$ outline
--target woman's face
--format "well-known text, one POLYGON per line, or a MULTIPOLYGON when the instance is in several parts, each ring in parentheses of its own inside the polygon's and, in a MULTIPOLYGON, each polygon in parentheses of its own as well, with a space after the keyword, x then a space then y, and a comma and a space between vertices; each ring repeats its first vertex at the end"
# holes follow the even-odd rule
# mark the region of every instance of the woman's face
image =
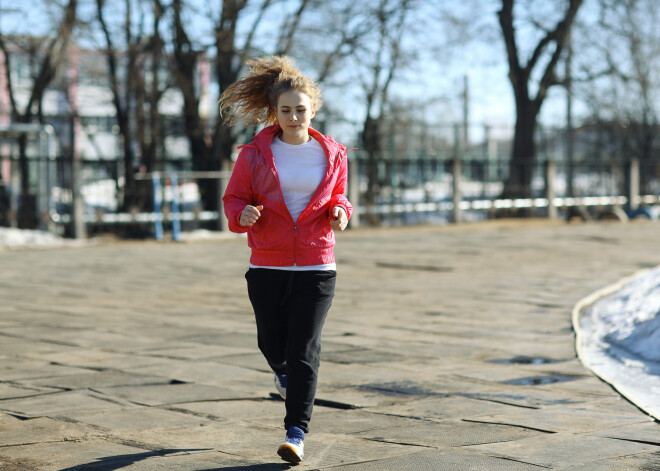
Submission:
POLYGON ((302 144, 308 142, 309 138, 308 130, 311 120, 314 116, 316 111, 312 109, 310 97, 304 93, 294 90, 290 90, 283 93, 279 96, 277 108, 277 119, 278 123, 282 129, 282 134, 281 139, 288 144, 302 144))

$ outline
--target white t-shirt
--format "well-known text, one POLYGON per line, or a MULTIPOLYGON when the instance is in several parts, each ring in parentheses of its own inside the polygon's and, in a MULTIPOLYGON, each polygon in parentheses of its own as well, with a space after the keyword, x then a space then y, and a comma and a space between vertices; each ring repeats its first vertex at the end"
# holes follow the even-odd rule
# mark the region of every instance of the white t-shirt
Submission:
POLYGON ((277 136, 272 142, 271 147, 283 194, 286 205, 294 221, 296 221, 307 206, 326 173, 328 161, 322 146, 314 138, 306 143, 298 145, 287 144, 277 136))
MULTIPOLYGON (((285 203, 294 221, 297 221, 300 215, 306 208, 325 175, 327 170, 328 160, 322 147, 319 142, 312 138, 309 142, 298 145, 286 144, 277 135, 272 142, 271 147, 285 203)), ((269 267, 250 265, 251 268, 266 268, 301 271, 310 270, 336 270, 336 263, 322 265, 283 267, 269 267)))

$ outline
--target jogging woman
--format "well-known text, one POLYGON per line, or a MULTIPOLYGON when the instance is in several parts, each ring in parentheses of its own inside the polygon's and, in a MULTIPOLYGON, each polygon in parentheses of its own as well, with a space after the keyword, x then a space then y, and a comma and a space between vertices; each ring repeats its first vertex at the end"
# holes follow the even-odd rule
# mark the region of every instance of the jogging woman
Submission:
POLYGON ((315 82, 301 73, 291 60, 283 56, 248 61, 248 74, 226 89, 220 99, 220 112, 228 123, 266 124, 248 145, 242 146, 223 200, 230 231, 247 234, 251 255, 249 269, 246 274, 248 295, 255 313, 258 345, 274 374, 275 387, 285 401, 286 413, 284 420, 286 438, 277 453, 287 462, 300 463, 304 454, 304 438, 309 429, 317 383, 321 346, 321 332, 334 295, 336 276, 334 231, 344 231, 352 212, 352 206, 344 195, 347 181, 347 165, 346 148, 310 127, 310 122, 322 106, 321 91, 315 82))

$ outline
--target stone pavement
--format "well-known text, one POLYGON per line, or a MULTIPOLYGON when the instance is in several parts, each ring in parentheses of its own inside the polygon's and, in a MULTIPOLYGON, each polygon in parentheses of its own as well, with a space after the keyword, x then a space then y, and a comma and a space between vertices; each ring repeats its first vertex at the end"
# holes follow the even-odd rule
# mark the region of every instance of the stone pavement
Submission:
MULTIPOLYGON (((338 235, 338 291, 324 333, 324 346, 317 405, 306 442, 306 461, 296 469, 349 471, 368 470, 660 470, 660 426, 584 368, 576 359, 570 309, 583 297, 641 269, 660 264, 660 224, 651 222, 583 224, 539 221, 496 221, 460 226, 357 230, 338 235)), ((120 242, 61 249, 0 252, 0 470, 175 470, 233 470, 256 471, 289 469, 274 452, 283 439, 283 402, 272 398, 272 376, 257 350, 254 325, 243 278, 248 256, 245 239, 232 236, 224 240, 189 243, 120 242)))

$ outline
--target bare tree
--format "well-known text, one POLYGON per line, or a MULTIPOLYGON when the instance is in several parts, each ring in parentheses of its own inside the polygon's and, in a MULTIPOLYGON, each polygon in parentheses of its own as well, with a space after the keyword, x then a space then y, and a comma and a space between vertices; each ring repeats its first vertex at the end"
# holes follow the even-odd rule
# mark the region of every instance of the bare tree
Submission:
POLYGON ((526 61, 521 55, 521 46, 523 42, 517 35, 516 19, 514 11, 514 0, 502 0, 501 9, 498 14, 499 21, 506 49, 509 67, 509 79, 514 92, 516 108, 516 121, 513 148, 508 179, 505 184, 503 195, 507 197, 531 197, 531 186, 533 169, 536 162, 536 151, 535 132, 539 113, 550 87, 561 84, 562 80, 557 77, 556 70, 561 57, 572 25, 583 0, 566 0, 560 19, 554 25, 544 26, 548 22, 538 18, 531 18, 530 26, 535 29, 539 38, 526 61))
POLYGON ((660 72, 660 32, 657 27, 657 20, 660 16, 660 5, 654 0, 599 0, 600 9, 597 22, 585 26, 585 40, 584 48, 590 55, 580 63, 580 88, 592 110, 595 119, 610 129, 618 128, 619 148, 626 158, 637 157, 647 162, 654 158, 656 135, 658 131, 658 116, 657 101, 660 91, 656 78, 660 72))
POLYGON ((390 88, 396 74, 401 67, 404 58, 402 41, 407 28, 406 20, 414 3, 407 0, 380 0, 377 6, 372 12, 375 28, 374 48, 366 53, 369 57, 365 61, 368 73, 363 79, 362 85, 365 95, 365 116, 362 128, 362 147, 367 155, 367 173, 368 183, 366 197, 367 206, 374 204, 378 193, 378 161, 382 159, 382 153, 383 131, 382 126, 384 115, 388 105, 390 88))
MULTIPOLYGON (((140 144, 145 141, 144 126, 145 77, 143 71, 145 60, 144 48, 148 41, 142 18, 135 19, 134 15, 137 6, 135 0, 124 0, 121 10, 117 4, 108 5, 105 0, 96 0, 96 13, 105 43, 105 52, 110 86, 119 132, 122 137, 124 172, 124 194, 123 209, 129 211, 144 206, 149 199, 146 192, 139 191, 135 176, 138 165, 138 152, 142 150, 140 144)), ((159 22, 163 11, 155 8, 154 22, 159 22)), ((157 113, 157 100, 155 100, 156 110, 151 111, 157 113)), ((155 97, 159 96, 157 90, 155 97)))
MULTIPOLYGON (((173 0, 172 5, 173 36, 172 40, 173 58, 173 70, 177 87, 181 91, 183 98, 185 131, 190 143, 194 170, 203 171, 212 171, 221 169, 224 164, 229 163, 238 137, 235 130, 220 123, 211 129, 199 113, 199 105, 202 91, 198 85, 198 68, 202 60, 209 61, 214 70, 220 92, 237 80, 244 64, 248 58, 256 53, 255 45, 256 35, 265 16, 275 4, 281 3, 274 0, 263 0, 255 6, 256 2, 249 2, 245 0, 223 0, 218 16, 213 19, 214 42, 208 46, 191 35, 191 25, 184 20, 186 5, 183 0, 173 0), (241 20, 252 22, 248 25, 247 34, 239 36, 237 28, 241 20), (251 6, 252 8, 250 20, 243 20, 251 6)), ((305 12, 312 0, 300 0, 294 13, 286 17, 283 24, 279 29, 281 33, 276 46, 271 52, 282 55, 290 53, 294 40, 294 35, 305 12)), ((219 198, 217 182, 211 180, 205 180, 200 185, 204 208, 214 210, 218 208, 219 198)))
MULTIPOLYGON (((43 124, 42 101, 47 88, 55 78, 58 68, 64 63, 72 34, 77 18, 78 0, 69 0, 62 8, 62 14, 58 24, 51 29, 55 32, 50 36, 35 37, 19 36, 9 37, 4 35, 0 31, 0 51, 4 55, 5 63, 5 79, 9 93, 11 116, 11 121, 15 123, 30 123, 36 121, 43 124), (13 53, 28 55, 30 59, 31 85, 25 105, 20 109, 17 98, 17 91, 12 81, 13 53)), ((30 175, 27 154, 27 136, 23 135, 19 140, 19 164, 21 176, 21 183, 22 203, 19 210, 18 221, 19 227, 37 227, 36 210, 32 201, 30 189, 30 175)))

